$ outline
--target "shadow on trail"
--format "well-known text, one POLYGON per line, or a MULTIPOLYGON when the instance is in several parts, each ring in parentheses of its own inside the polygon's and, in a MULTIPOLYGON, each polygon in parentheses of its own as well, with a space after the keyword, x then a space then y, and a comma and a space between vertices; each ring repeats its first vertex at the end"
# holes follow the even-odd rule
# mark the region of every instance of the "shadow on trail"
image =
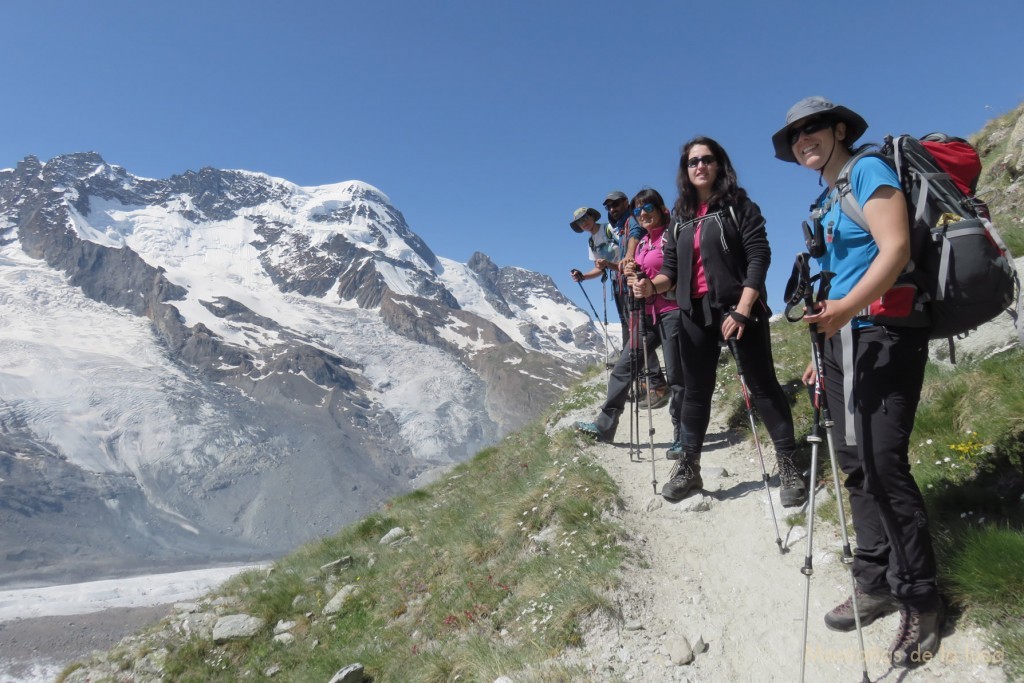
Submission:
POLYGON ((715 491, 710 491, 706 494, 719 501, 738 499, 746 496, 753 492, 759 492, 763 495, 764 490, 762 482, 758 479, 753 481, 745 481, 739 482, 728 488, 715 491))

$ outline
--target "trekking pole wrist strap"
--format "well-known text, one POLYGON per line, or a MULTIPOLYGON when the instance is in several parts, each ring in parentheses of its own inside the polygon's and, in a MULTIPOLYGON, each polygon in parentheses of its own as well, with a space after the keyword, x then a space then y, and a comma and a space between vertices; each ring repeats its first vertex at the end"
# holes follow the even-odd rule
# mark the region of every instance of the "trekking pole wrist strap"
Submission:
POLYGON ((735 310, 730 310, 727 315, 737 322, 743 325, 748 325, 752 322, 750 318, 739 313, 735 310))

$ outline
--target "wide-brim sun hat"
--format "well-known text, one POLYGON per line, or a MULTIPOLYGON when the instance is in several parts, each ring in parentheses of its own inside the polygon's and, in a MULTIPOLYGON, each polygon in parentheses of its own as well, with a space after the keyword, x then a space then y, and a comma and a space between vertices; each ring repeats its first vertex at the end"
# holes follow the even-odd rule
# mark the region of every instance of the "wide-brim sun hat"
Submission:
POLYGON ((812 96, 803 99, 794 104, 787 112, 785 125, 771 137, 775 151, 775 157, 784 161, 798 163, 792 152, 792 147, 789 142, 789 133, 793 124, 808 117, 816 115, 826 115, 846 125, 846 135, 843 144, 852 145, 867 131, 868 125, 864 118, 848 108, 836 104, 821 96, 812 96))
POLYGON ((570 227, 577 233, 582 233, 584 229, 577 225, 577 222, 588 216, 592 218, 596 221, 600 220, 601 213, 595 209, 587 207, 580 207, 573 212, 573 219, 570 223, 570 227))

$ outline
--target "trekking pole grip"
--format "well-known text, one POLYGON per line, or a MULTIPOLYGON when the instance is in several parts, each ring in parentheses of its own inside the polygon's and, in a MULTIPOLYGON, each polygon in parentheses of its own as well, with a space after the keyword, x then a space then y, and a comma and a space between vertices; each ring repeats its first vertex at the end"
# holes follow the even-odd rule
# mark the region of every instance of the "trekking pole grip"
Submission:
POLYGON ((738 345, 735 337, 731 337, 725 340, 726 344, 735 361, 737 368, 737 374, 744 375, 743 370, 738 352, 738 345))

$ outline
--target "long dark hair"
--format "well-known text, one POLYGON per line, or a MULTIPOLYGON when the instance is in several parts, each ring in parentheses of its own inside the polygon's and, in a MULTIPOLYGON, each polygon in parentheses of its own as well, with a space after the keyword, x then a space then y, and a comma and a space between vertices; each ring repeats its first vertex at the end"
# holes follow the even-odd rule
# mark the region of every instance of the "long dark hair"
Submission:
POLYGON ((747 199, 747 192, 739 186, 735 170, 728 155, 718 142, 706 136, 697 136, 684 144, 681 152, 677 177, 677 187, 679 194, 673 211, 677 219, 687 221, 694 219, 701 204, 696 188, 690 183, 687 166, 690 150, 697 145, 703 145, 709 148, 718 165, 717 172, 709 200, 709 206, 735 205, 747 199))
POLYGON ((650 188, 643 188, 630 200, 630 208, 639 208, 649 203, 655 206, 661 218, 660 225, 667 226, 670 224, 670 215, 663 199, 659 192, 650 188))

